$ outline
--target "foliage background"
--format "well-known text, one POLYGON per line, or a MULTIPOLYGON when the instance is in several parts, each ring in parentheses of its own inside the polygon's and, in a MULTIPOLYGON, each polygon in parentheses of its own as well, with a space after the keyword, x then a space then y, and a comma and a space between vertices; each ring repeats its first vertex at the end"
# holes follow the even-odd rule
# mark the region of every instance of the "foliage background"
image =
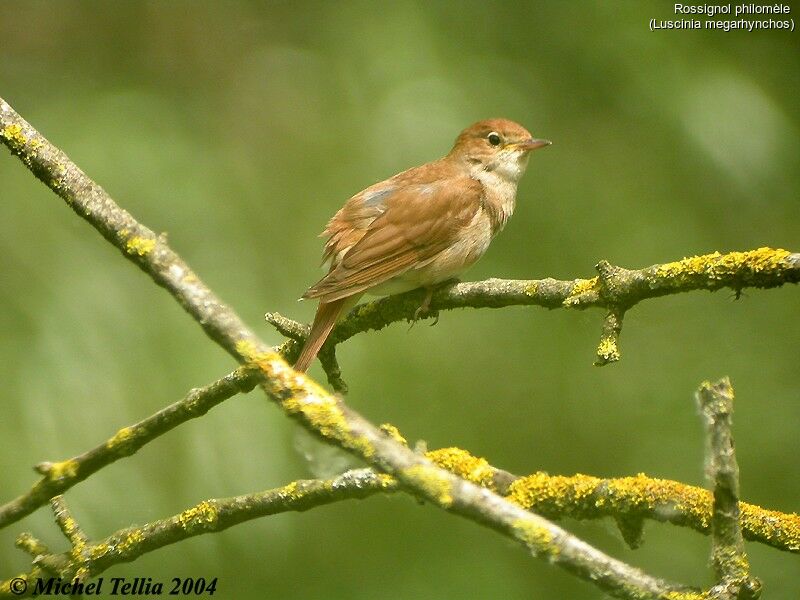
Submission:
MULTIPOLYGON (((796 32, 649 32, 649 18, 671 18, 672 4, 663 2, 121 2, 4 0, 0 5, 0 93, 147 226, 168 233, 171 245, 252 325, 269 309, 309 321, 314 307, 295 300, 318 276, 319 230, 345 199, 368 184, 445 153, 461 128, 488 115, 512 117, 555 144, 535 156, 519 190, 517 215, 468 278, 590 277, 598 259, 634 268, 705 252, 774 246, 800 250, 800 56, 796 32)), ((614 476, 641 473, 702 485, 702 436, 691 393, 702 380, 730 374, 737 393, 736 434, 745 500, 788 512, 800 510, 799 295, 795 288, 745 294, 737 303, 728 292, 691 294, 645 302, 628 314, 622 340, 623 362, 600 369, 591 366, 602 313, 515 309, 450 312, 433 328, 399 326, 353 339, 339 350, 353 406, 377 423, 388 421, 431 447, 460 445, 511 471, 614 476)), ((0 381, 0 501, 9 500, 35 481, 31 465, 76 454, 231 369, 232 363, 159 288, 155 287, 5 152, 0 157, 0 381)), ((105 574, 167 581, 173 576, 217 577, 222 598, 597 598, 597 590, 528 556, 498 536, 400 496, 276 516, 158 551, 105 574)), ((294 448, 295 427, 256 393, 236 398, 75 487, 66 497, 91 537, 175 513, 202 499, 257 491, 310 475, 294 448)), ((666 577, 707 584, 708 539, 675 527, 649 524, 643 549, 628 551, 610 522, 564 525, 619 557, 666 577)), ((764 579, 769 598, 796 598, 800 590, 798 559, 749 543, 754 573, 764 579)), ((57 548, 64 546, 45 509, 0 533, 0 577, 25 569, 26 557, 12 546, 18 532, 30 529, 57 548)), ((262 324, 262 336, 277 343, 281 337, 262 324)))

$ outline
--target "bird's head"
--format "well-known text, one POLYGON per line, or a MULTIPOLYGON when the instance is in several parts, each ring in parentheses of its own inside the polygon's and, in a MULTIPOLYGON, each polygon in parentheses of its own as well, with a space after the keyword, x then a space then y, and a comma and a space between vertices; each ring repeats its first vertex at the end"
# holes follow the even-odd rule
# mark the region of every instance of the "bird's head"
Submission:
POLYGON ((491 171, 514 183, 520 179, 526 168, 530 151, 551 145, 551 141, 534 138, 528 130, 515 122, 505 119, 489 119, 475 123, 461 132, 447 158, 453 160, 464 161, 475 177, 482 171, 491 171))

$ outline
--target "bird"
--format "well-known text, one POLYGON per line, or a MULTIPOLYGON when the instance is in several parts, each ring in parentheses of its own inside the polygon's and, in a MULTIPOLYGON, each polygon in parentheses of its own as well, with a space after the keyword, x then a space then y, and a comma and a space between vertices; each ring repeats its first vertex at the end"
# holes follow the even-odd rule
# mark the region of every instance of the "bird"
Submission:
POLYGON ((295 371, 306 372, 335 325, 358 301, 364 293, 379 296, 397 294, 419 288, 427 288, 427 295, 416 315, 427 310, 436 285, 456 277, 484 254, 494 236, 502 230, 514 211, 518 183, 525 171, 531 151, 551 145, 549 140, 535 138, 522 125, 506 119, 494 118, 473 123, 459 134, 450 152, 440 159, 403 171, 352 196, 330 220, 320 237, 326 237, 322 264, 329 263, 328 273, 309 288, 300 299, 318 299, 319 303, 309 334, 294 365, 295 371))

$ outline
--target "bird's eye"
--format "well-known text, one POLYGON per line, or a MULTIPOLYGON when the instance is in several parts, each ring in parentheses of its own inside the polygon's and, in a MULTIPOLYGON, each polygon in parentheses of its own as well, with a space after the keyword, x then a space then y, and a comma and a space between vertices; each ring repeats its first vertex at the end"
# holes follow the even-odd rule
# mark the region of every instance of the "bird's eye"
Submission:
POLYGON ((488 134, 487 138, 489 142, 492 146, 498 146, 501 142, 501 138, 499 134, 495 132, 492 132, 488 134))

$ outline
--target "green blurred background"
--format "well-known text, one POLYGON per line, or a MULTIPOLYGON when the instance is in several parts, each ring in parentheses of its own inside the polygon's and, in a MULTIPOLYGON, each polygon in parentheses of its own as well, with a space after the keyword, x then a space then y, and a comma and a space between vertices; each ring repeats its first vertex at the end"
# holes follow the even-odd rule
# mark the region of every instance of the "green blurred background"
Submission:
MULTIPOLYGON (((277 345, 282 338, 262 321, 266 310, 308 321, 315 306, 295 300, 317 277, 323 224, 350 195, 376 181, 445 153, 462 127, 490 115, 512 118, 555 144, 534 156, 519 190, 517 214, 468 278, 590 277, 599 258, 635 268, 700 253, 772 246, 800 251, 800 46, 796 32, 649 32, 648 19, 672 17, 671 2, 66 2, 0 1, 0 94, 142 222, 159 232, 260 335, 277 345)), ((433 447, 460 445, 510 471, 617 476, 641 473, 702 485, 702 435, 692 396, 699 382, 729 374, 737 392, 735 431, 744 499, 787 512, 800 510, 800 289, 762 291, 697 293, 647 301, 626 317, 621 362, 601 369, 591 366, 603 314, 526 308, 448 312, 434 328, 397 326, 350 340, 339 352, 353 408, 433 447)), ((17 496, 35 481, 32 464, 72 456, 232 369, 233 363, 178 306, 4 151, 0 152, 0 381, 0 502, 17 496)), ((529 556, 508 539, 400 495, 270 517, 163 549, 107 572, 105 576, 218 577, 220 598, 599 598, 597 589, 529 556)), ((92 538, 173 514, 203 499, 260 491, 310 474, 294 447, 295 427, 258 393, 237 397, 71 489, 66 499, 92 538)), ((658 575, 701 585, 710 583, 709 540, 685 529, 648 523, 644 548, 627 550, 611 522, 563 524, 610 553, 658 575)), ((799 557, 748 543, 754 573, 763 578, 768 598, 800 597, 799 557)), ((12 540, 25 529, 64 550, 47 509, 0 532, 0 578, 8 578, 29 564, 12 540)))

